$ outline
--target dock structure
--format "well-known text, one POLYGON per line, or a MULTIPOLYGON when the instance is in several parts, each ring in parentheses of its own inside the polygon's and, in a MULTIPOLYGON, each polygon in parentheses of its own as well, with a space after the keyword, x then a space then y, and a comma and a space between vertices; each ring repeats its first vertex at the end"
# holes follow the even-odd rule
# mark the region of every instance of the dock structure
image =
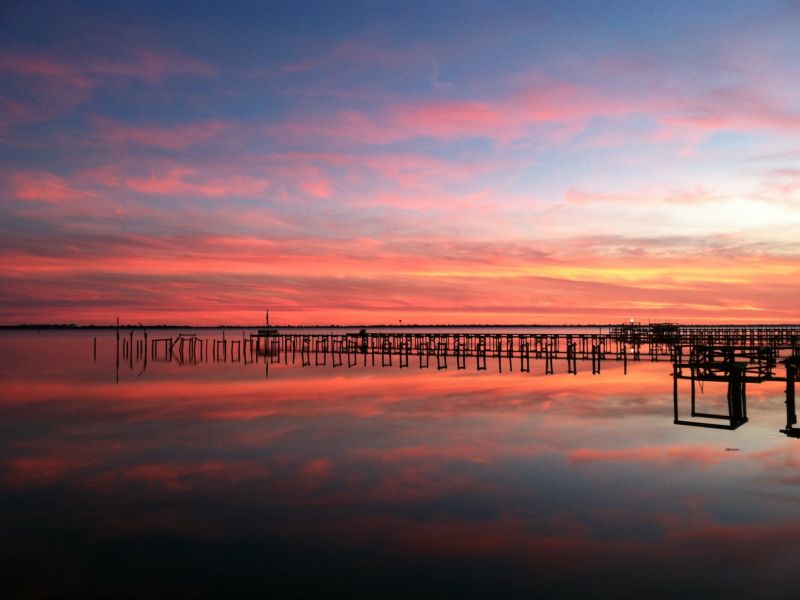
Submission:
POLYGON ((800 358, 796 355, 783 361, 786 371, 786 388, 785 392, 786 396, 786 427, 780 431, 789 437, 800 438, 800 428, 794 427, 797 423, 797 418, 795 401, 796 395, 796 383, 800 366, 800 358))
POLYGON ((800 325, 755 325, 741 326, 721 325, 717 326, 707 325, 683 325, 668 323, 641 324, 637 323, 625 323, 625 324, 609 326, 609 337, 626 340, 630 343, 649 344, 679 344, 683 346, 705 345, 710 346, 758 346, 781 345, 796 346, 800 340, 800 325))
POLYGON ((123 360, 128 360, 135 347, 137 359, 148 355, 152 361, 174 360, 180 363, 237 360, 255 362, 265 357, 273 362, 295 360, 298 355, 316 355, 315 364, 327 364, 325 356, 337 355, 334 365, 344 364, 343 355, 350 355, 348 364, 375 364, 379 360, 389 366, 392 356, 398 356, 401 368, 411 365, 410 356, 423 368, 438 356, 443 369, 449 356, 459 368, 466 368, 468 358, 482 371, 487 360, 497 360, 500 368, 530 370, 531 361, 543 361, 546 373, 556 372, 555 365, 562 364, 568 373, 577 373, 582 363, 594 374, 600 373, 603 362, 664 361, 672 363, 679 378, 685 378, 684 371, 709 381, 726 376, 725 362, 747 362, 744 378, 745 382, 757 382, 774 379, 778 362, 800 354, 800 326, 784 327, 718 327, 678 326, 667 328, 660 326, 612 326, 605 333, 496 333, 445 331, 405 332, 367 331, 336 332, 323 330, 307 333, 287 332, 273 326, 227 336, 202 338, 196 333, 181 333, 167 337, 147 339, 147 330, 142 330, 143 339, 134 340, 134 329, 122 341, 120 349, 123 360))
POLYGON ((773 381, 786 381, 787 425, 781 432, 792 437, 800 437, 795 411, 795 386, 800 358, 800 326, 706 326, 663 324, 626 324, 608 327, 606 332, 588 333, 521 332, 509 333, 447 330, 443 331, 339 331, 322 329, 299 332, 269 326, 268 312, 265 326, 252 332, 244 331, 203 339, 195 333, 148 339, 146 329, 142 330, 142 339, 134 339, 134 329, 121 341, 117 331, 117 370, 122 360, 134 369, 134 352, 143 372, 149 362, 173 362, 179 365, 194 365, 204 362, 265 363, 268 376, 269 365, 276 363, 339 367, 372 366, 445 370, 453 366, 461 371, 472 364, 477 371, 487 370, 487 365, 494 364, 498 371, 532 372, 532 363, 543 363, 543 374, 589 372, 600 375, 603 364, 609 361, 621 363, 626 374, 630 363, 663 361, 672 364, 674 417, 675 424, 728 429, 735 429, 747 422, 747 385, 773 381), (714 410, 700 408, 697 391, 719 383, 726 385, 725 399, 714 410), (679 388, 687 386, 689 390, 688 419, 679 388))

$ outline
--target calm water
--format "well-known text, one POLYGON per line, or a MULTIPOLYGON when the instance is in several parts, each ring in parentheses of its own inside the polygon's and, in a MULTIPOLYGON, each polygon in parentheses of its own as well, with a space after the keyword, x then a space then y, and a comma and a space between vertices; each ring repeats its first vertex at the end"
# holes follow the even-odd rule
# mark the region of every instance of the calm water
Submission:
MULTIPOLYGON (((379 367, 268 365, 236 363, 185 365, 151 361, 147 368, 122 362, 117 380, 114 333, 58 332, 0 332, 0 576, 7 595, 87 594, 108 596, 177 595, 329 595, 457 597, 470 596, 610 597, 749 596, 794 597, 800 558, 800 443, 777 432, 785 422, 783 383, 748 386, 749 423, 734 432, 673 426, 670 364, 643 362, 630 364, 625 376, 619 363, 605 362, 600 376, 581 364, 579 375, 543 375, 543 363, 533 362, 531 373, 499 372, 491 360, 488 371, 430 369, 379 367), (92 337, 98 336, 97 361, 93 360, 92 337)), ((714 404, 724 395, 724 386, 707 384, 702 401, 714 404)))

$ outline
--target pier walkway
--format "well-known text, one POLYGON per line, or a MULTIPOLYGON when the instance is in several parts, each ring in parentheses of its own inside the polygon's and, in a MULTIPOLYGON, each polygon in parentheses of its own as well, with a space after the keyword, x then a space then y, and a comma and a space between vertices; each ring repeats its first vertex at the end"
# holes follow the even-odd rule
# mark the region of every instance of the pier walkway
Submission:
POLYGON ((800 437, 795 411, 794 392, 800 358, 800 326, 685 326, 670 324, 622 324, 608 327, 606 333, 495 333, 447 331, 406 332, 367 331, 335 332, 322 330, 310 333, 286 332, 276 328, 261 329, 248 334, 201 337, 196 334, 179 334, 168 337, 149 338, 146 329, 129 331, 128 336, 117 334, 117 367, 123 362, 146 369, 148 361, 193 364, 213 362, 277 363, 340 367, 371 366, 429 369, 466 369, 470 365, 482 372, 492 361, 499 370, 530 372, 532 361, 542 361, 544 374, 553 374, 558 370, 577 375, 579 369, 600 375, 604 362, 611 361, 621 363, 626 374, 629 363, 638 361, 669 362, 672 366, 674 410, 674 423, 681 425, 735 429, 747 422, 746 385, 773 381, 786 382, 787 423, 782 432, 791 437, 800 437), (707 382, 727 384, 727 410, 716 413, 698 408, 697 389, 707 382), (689 387, 689 418, 682 417, 681 382, 686 380, 689 387))

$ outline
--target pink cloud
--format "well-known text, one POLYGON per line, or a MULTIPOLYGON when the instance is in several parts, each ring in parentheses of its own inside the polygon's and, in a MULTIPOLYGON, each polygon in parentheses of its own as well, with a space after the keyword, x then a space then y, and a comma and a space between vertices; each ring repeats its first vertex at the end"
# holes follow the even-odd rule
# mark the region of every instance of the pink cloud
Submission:
MULTIPOLYGON (((245 156, 241 159, 244 163, 266 170, 276 181, 299 182, 300 188, 308 183, 323 182, 331 189, 335 184, 355 188, 361 185, 386 188, 385 194, 401 196, 407 190, 419 191, 424 190, 427 195, 442 195, 441 188, 449 184, 474 182, 479 175, 491 174, 497 170, 511 168, 518 165, 517 161, 510 159, 474 161, 454 161, 411 152, 358 152, 350 150, 338 152, 280 153, 245 156)), ((376 204, 373 199, 378 192, 371 192, 361 198, 350 193, 347 200, 359 204, 369 203, 376 204)))
POLYGON ((317 180, 309 181, 301 183, 301 189, 308 194, 317 198, 326 199, 331 197, 331 186, 330 181, 319 179, 317 180))
POLYGON ((579 204, 591 204, 596 203, 609 205, 618 204, 636 204, 662 202, 677 204, 698 204, 726 200, 725 196, 701 185, 692 188, 680 190, 668 190, 652 187, 610 193, 606 192, 598 193, 571 188, 566 191, 565 200, 570 203, 579 204))
MULTIPOLYGON (((361 322, 367 313, 375 322, 396 320, 399 312, 407 322, 522 322, 615 321, 624 316, 704 321, 755 321, 763 318, 786 322, 796 310, 785 287, 784 268, 797 268, 790 259, 769 258, 769 268, 777 272, 773 277, 767 273, 766 257, 726 259, 703 257, 684 265, 692 279, 665 282, 660 274, 673 260, 643 258, 627 269, 614 259, 578 255, 568 261, 545 256, 537 258, 536 274, 520 275, 519 270, 529 268, 522 248, 515 257, 461 247, 458 241, 421 243, 403 237, 389 244, 373 240, 308 238, 262 240, 252 237, 182 237, 138 241, 97 252, 93 246, 87 255, 44 256, 17 252, 2 259, 15 268, 7 271, 3 289, 25 307, 25 298, 45 298, 40 286, 52 286, 57 273, 72 284, 60 286, 59 295, 49 295, 53 304, 68 299, 75 318, 89 310, 83 289, 107 289, 83 278, 106 273, 125 278, 124 303, 140 314, 165 311, 164 306, 183 306, 180 313, 194 316, 200 323, 247 320, 247 307, 266 302, 280 309, 290 322, 361 322), (475 251, 484 258, 483 271, 474 267, 475 251), (707 304, 709 290, 714 290, 714 305, 707 304), (188 294, 195 299, 189 307, 182 299, 188 294), (724 282, 733 273, 741 283, 724 282), (173 284, 162 281, 167 274, 176 278, 173 284), (216 302, 224 296, 224 312, 216 302), (213 291, 224 282, 225 292, 213 291), (331 285, 331 274, 336 273, 336 285, 331 285)), ((116 309, 111 306, 96 318, 115 317, 116 309)))
POLYGON ((432 101, 434 102, 421 103, 395 107, 390 110, 390 118, 400 136, 405 129, 408 133, 433 137, 461 137, 467 135, 476 135, 481 136, 504 129, 508 126, 508 122, 498 106, 483 102, 463 101, 432 101))
POLYGON ((100 59, 85 64, 86 71, 99 76, 114 76, 132 78, 139 78, 153 81, 169 75, 190 75, 204 77, 212 76, 215 72, 214 68, 207 64, 172 51, 163 50, 159 51, 137 48, 132 53, 131 58, 127 60, 121 59, 114 60, 100 59))
MULTIPOLYGON (((168 75, 189 75, 208 78, 216 72, 210 66, 170 51, 158 51, 134 49, 131 58, 114 60, 105 58, 80 61, 71 61, 36 55, 0 51, 0 72, 14 76, 17 91, 22 93, 24 99, 13 100, 9 98, 0 99, 0 131, 25 123, 44 121, 69 112, 90 98, 96 89, 108 83, 108 78, 119 77, 134 79, 143 79, 155 84, 168 75)), ((140 134, 143 140, 159 140, 163 145, 168 137, 156 135, 154 131, 145 131, 140 134)), ((178 130, 176 134, 190 137, 198 132, 178 130)))
POLYGON ((164 172, 144 178, 125 178, 123 181, 126 188, 140 193, 160 195, 196 195, 219 198, 231 196, 253 197, 262 196, 271 185, 267 179, 258 177, 234 175, 228 176, 208 176, 190 168, 173 168, 164 172))
POLYGON ((20 95, 16 99, 8 98, 0 98, 0 129, 10 129, 21 124, 39 122, 47 120, 71 111, 91 96, 96 85, 95 81, 73 66, 43 57, 12 54, 0 51, 0 73, 6 73, 13 76, 15 92, 20 95))
POLYGON ((306 477, 320 479, 327 477, 330 473, 332 462, 329 458, 320 458, 304 464, 300 470, 300 474, 306 477))
POLYGON ((91 120, 95 128, 97 139, 106 144, 118 145, 132 143, 169 149, 183 149, 207 142, 232 129, 232 124, 217 120, 213 120, 170 127, 146 126, 136 125, 99 117, 91 120))
POLYGON ((106 76, 116 76, 154 80, 167 75, 186 74, 198 76, 212 76, 216 70, 207 64, 170 50, 153 51, 149 49, 135 48, 130 53, 129 58, 98 58, 76 62, 54 59, 47 56, 13 53, 0 51, 0 71, 17 74, 23 76, 56 79, 74 86, 91 88, 97 86, 97 79, 106 76))
POLYGON ((37 120, 36 112, 33 106, 17 101, 6 98, 0 98, 0 133, 22 123, 37 120))
POLYGON ((722 460, 732 458, 732 454, 720 448, 701 446, 644 446, 631 448, 611 449, 579 448, 571 451, 567 454, 572 462, 620 462, 665 463, 693 463, 703 467, 712 465, 722 460))
POLYGON ((579 204, 594 203, 602 203, 639 202, 643 200, 643 194, 635 192, 605 193, 589 192, 571 188, 566 191, 565 198, 567 202, 579 204))
POLYGON ((16 486, 24 486, 48 484, 63 478, 64 473, 82 466, 82 461, 63 456, 44 456, 17 458, 5 462, 6 471, 4 478, 9 485, 16 486))
POLYGON ((638 126, 621 134, 618 128, 604 132, 593 132, 585 143, 590 146, 627 143, 632 141, 651 144, 682 144, 677 152, 688 155, 710 133, 722 130, 750 130, 794 131, 800 127, 800 118, 780 100, 768 98, 764 91, 745 87, 694 89, 691 94, 677 94, 651 84, 637 93, 623 97, 598 85, 591 86, 556 80, 537 73, 524 78, 515 78, 515 89, 503 95, 471 99, 387 100, 375 111, 342 110, 332 115, 297 118, 270 128, 271 133, 296 140, 325 139, 342 143, 385 144, 422 137, 450 140, 471 137, 489 138, 503 145, 520 139, 562 144, 587 131, 590 121, 599 117, 618 120, 636 116, 649 118, 650 128, 638 126))
POLYGON ((50 203, 76 202, 91 196, 90 192, 77 185, 74 179, 60 176, 46 172, 23 171, 11 174, 9 178, 13 196, 21 200, 38 201, 50 203))
POLYGON ((208 480, 218 483, 232 484, 244 481, 261 480, 268 475, 268 470, 259 464, 244 462, 232 462, 232 463, 209 461, 186 464, 164 463, 140 464, 124 470, 121 476, 121 480, 145 481, 152 485, 161 486, 174 491, 186 491, 195 488, 199 481, 208 480))
POLYGON ((398 48, 389 47, 382 39, 373 37, 372 39, 366 38, 343 41, 333 46, 328 53, 332 64, 338 66, 343 64, 352 65, 374 65, 384 69, 416 65, 421 60, 427 59, 431 50, 418 45, 403 45, 398 48))
POLYGON ((736 87, 718 88, 705 92, 699 92, 692 97, 672 99, 671 104, 665 106, 663 115, 659 117, 663 124, 675 126, 685 126, 707 130, 711 132, 729 130, 739 131, 768 130, 779 132, 800 130, 800 115, 777 99, 769 98, 768 91, 743 84, 736 87))
POLYGON ((0 51, 0 70, 21 76, 47 78, 57 80, 62 84, 82 88, 91 88, 95 85, 93 81, 80 73, 79 69, 71 65, 39 56, 15 54, 0 51))
POLYGON ((371 144, 384 144, 417 137, 452 139, 467 137, 485 137, 503 143, 507 143, 526 134, 532 126, 545 126, 550 129, 537 132, 547 139, 564 141, 583 130, 591 118, 599 116, 625 116, 645 109, 646 105, 620 100, 602 91, 538 76, 533 83, 528 82, 526 89, 501 97, 479 100, 458 99, 397 102, 387 104, 375 113, 359 112, 350 110, 313 119, 300 118, 270 129, 273 133, 298 138, 325 137, 333 139, 371 144))

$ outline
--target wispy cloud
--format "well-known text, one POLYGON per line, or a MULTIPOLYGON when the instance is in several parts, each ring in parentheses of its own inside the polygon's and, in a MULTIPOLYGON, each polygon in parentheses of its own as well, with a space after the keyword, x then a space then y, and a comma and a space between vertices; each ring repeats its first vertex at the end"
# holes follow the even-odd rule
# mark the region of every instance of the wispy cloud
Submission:
MULTIPOLYGON (((65 31, 37 40, 0 42, 0 163, 4 322, 43 313, 43 305, 91 320, 92 306, 127 306, 156 316, 164 305, 181 306, 201 320, 204 309, 236 320, 245 306, 269 301, 302 322, 381 320, 458 321, 612 321, 624 317, 748 321, 797 319, 790 300, 798 248, 797 105, 791 90, 790 24, 781 21, 775 33, 783 42, 761 44, 777 13, 762 12, 756 21, 724 17, 703 40, 687 38, 685 47, 665 46, 662 37, 601 30, 568 20, 557 8, 534 16, 508 8, 476 20, 455 12, 452 32, 432 23, 421 32, 371 18, 321 35, 311 22, 266 36, 242 22, 237 30, 241 45, 224 36, 206 40, 197 22, 171 34, 156 21, 89 36, 97 48, 65 31), (97 291, 82 298, 77 283, 97 291)), ((662 18, 677 23, 686 17, 664 6, 662 18)))

